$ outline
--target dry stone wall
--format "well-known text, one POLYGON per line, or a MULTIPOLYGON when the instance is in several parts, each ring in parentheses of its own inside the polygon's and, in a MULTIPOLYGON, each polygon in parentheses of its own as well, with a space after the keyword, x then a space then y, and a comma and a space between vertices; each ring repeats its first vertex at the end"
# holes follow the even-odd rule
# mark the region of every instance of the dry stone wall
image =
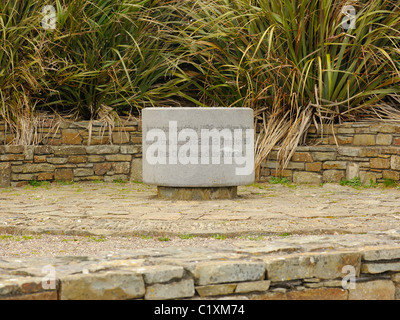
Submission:
MULTIPOLYGON (((21 186, 32 180, 45 181, 88 181, 141 180, 142 169, 141 124, 139 120, 131 120, 112 127, 100 122, 63 122, 56 124, 49 121, 41 124, 33 135, 39 144, 23 146, 10 144, 18 138, 15 134, 8 133, 6 125, 0 123, 0 187, 21 186)), ((260 180, 268 180, 272 175, 285 177, 296 183, 318 184, 328 182, 338 182, 359 177, 363 184, 382 182, 386 179, 400 181, 400 124, 383 122, 371 123, 347 123, 339 125, 314 127, 309 128, 306 144, 297 148, 286 169, 282 171, 277 169, 277 162, 278 149, 274 149, 262 164, 260 180)))
POLYGON ((298 146, 286 169, 282 171, 277 170, 277 161, 278 149, 273 150, 269 157, 262 165, 261 175, 263 179, 273 176, 282 176, 290 179, 297 183, 308 183, 317 184, 327 182, 339 182, 346 179, 350 180, 358 176, 363 184, 382 182, 386 179, 400 181, 400 125, 386 122, 372 123, 349 123, 332 126, 322 126, 317 129, 314 125, 309 129, 306 146, 298 146))
MULTIPOLYGON (((127 121, 114 127, 105 127, 104 123, 94 122, 60 123, 56 125, 50 122, 41 126, 36 133, 40 138, 40 145, 0 145, 0 187, 21 186, 31 181, 102 181, 107 182, 141 180, 141 142, 140 121, 127 121)), ((3 136, 3 143, 14 140, 16 135, 6 134, 1 129, 0 141, 3 136)), ((5 130, 4 123, 0 128, 5 130)))
POLYGON ((264 245, 238 248, 230 251, 217 251, 210 249, 191 248, 169 249, 146 249, 126 252, 122 255, 109 254, 102 257, 61 257, 49 259, 34 258, 22 261, 18 259, 6 258, 0 261, 0 300, 90 300, 107 299, 122 300, 133 299, 156 300, 185 299, 203 300, 207 299, 268 300, 400 300, 400 249, 399 244, 366 246, 355 248, 323 249, 317 238, 314 245, 319 244, 319 251, 303 251, 301 243, 264 245))

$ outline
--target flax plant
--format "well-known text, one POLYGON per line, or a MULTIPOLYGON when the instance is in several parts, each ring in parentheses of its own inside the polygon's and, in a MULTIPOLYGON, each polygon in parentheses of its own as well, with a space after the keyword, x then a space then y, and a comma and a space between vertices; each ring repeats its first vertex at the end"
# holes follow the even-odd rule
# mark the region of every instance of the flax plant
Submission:
POLYGON ((194 1, 185 15, 190 16, 191 24, 180 31, 179 37, 188 49, 186 59, 191 62, 192 73, 190 79, 200 105, 222 105, 228 107, 249 107, 254 109, 261 123, 257 144, 256 164, 259 170, 263 160, 267 158, 273 147, 279 147, 278 158, 281 170, 286 166, 297 145, 301 143, 310 124, 322 124, 346 121, 358 121, 370 116, 400 120, 398 107, 400 76, 399 68, 400 28, 400 6, 396 0, 367 0, 346 2, 337 0, 241 0, 228 1, 220 0, 194 1), (355 9, 355 28, 346 30, 343 23, 345 17, 344 5, 352 5, 355 9))

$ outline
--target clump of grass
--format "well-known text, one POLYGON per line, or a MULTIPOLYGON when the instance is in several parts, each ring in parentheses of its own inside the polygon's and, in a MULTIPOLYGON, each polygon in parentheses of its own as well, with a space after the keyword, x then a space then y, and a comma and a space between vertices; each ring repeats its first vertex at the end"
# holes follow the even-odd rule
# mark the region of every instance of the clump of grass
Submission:
POLYGON ((28 180, 28 184, 33 187, 42 187, 40 186, 48 187, 50 184, 50 182, 46 181, 38 181, 34 179, 29 181, 28 180))
POLYGON ((140 235, 140 238, 144 240, 148 240, 154 238, 152 236, 144 235, 140 235))
POLYGON ((227 238, 227 236, 225 235, 219 234, 215 234, 211 236, 213 238, 219 240, 226 240, 227 238))
POLYGON ((283 184, 281 185, 289 184, 290 182, 290 180, 288 178, 284 177, 272 177, 267 181, 271 184, 283 184))
POLYGON ((357 187, 361 187, 363 185, 359 177, 355 177, 355 178, 348 180, 347 179, 345 180, 340 181, 340 185, 345 186, 357 187))
POLYGON ((291 235, 289 232, 285 232, 285 233, 280 234, 277 236, 283 237, 287 237, 291 235))
POLYGON ((103 236, 97 237, 93 236, 89 236, 89 239, 96 242, 103 242, 108 240, 103 236))
POLYGON ((120 178, 113 180, 113 184, 114 183, 124 184, 128 182, 127 181, 120 178))
POLYGON ((384 179, 383 183, 384 187, 391 188, 397 187, 398 185, 394 180, 390 179, 384 179))
POLYGON ((191 239, 195 238, 195 236, 190 234, 181 234, 180 233, 179 238, 183 240, 191 239))
POLYGON ((170 238, 168 237, 158 237, 158 241, 167 242, 165 241, 170 241, 170 238))

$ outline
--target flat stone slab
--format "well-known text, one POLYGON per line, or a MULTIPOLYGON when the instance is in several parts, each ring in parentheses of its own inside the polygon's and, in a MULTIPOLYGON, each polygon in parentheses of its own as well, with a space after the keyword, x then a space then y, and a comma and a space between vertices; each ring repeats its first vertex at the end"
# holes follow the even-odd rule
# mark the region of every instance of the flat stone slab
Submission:
POLYGON ((249 108, 145 108, 142 113, 143 179, 145 183, 161 186, 174 187, 212 187, 248 185, 254 182, 255 175, 254 168, 254 119, 253 110, 249 108))
MULTIPOLYGON (((238 187, 237 198, 232 200, 198 201, 163 200, 157 197, 157 187, 136 183, 75 183, 71 185, 54 184, 44 187, 33 187, 0 189, 0 234, 9 233, 19 235, 45 234, 77 236, 121 236, 128 237, 146 235, 176 237, 180 235, 189 235, 207 237, 222 235, 226 237, 278 237, 290 239, 294 235, 305 235, 386 233, 393 238, 400 238, 399 226, 400 218, 399 201, 400 197, 399 190, 378 188, 356 189, 335 184, 326 184, 322 186, 304 186, 290 187, 265 183, 238 187)), ((20 244, 14 242, 9 249, 17 248, 20 244)), ((7 249, 0 247, 0 255, 7 249)))

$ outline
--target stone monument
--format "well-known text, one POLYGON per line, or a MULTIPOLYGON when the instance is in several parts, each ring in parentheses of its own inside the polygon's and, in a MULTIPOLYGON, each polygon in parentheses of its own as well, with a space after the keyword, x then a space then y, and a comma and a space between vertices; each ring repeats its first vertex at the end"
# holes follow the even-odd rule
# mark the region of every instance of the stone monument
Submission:
POLYGON ((143 181, 148 184, 157 185, 159 197, 171 199, 190 200, 228 199, 237 197, 237 186, 250 184, 254 182, 254 119, 253 110, 249 108, 195 108, 189 107, 175 108, 147 108, 142 111, 143 155, 143 181))

